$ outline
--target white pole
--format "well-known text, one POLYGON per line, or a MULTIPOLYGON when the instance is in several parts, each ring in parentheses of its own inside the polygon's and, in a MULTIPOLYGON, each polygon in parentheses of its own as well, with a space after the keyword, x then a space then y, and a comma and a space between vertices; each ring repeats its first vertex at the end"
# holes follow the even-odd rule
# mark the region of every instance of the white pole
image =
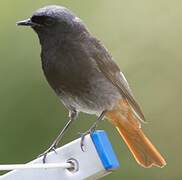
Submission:
POLYGON ((4 165, 0 165, 0 170, 13 170, 17 169, 15 170, 20 169, 42 169, 46 168, 44 169, 48 168, 50 169, 51 168, 65 168, 63 169, 72 168, 73 166, 73 164, 69 163, 48 163, 42 164, 38 163, 40 164, 16 164, 4 165))

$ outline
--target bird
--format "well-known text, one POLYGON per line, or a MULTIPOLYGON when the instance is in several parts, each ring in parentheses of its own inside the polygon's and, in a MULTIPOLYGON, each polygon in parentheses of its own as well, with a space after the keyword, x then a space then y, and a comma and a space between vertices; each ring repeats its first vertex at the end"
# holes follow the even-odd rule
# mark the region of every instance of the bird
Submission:
POLYGON ((92 134, 96 129, 99 123, 105 118, 114 125, 131 152, 137 163, 143 167, 148 168, 153 166, 162 167, 166 165, 166 161, 156 148, 147 137, 141 128, 141 124, 146 121, 140 106, 137 102, 129 85, 123 73, 112 56, 100 40, 93 36, 82 20, 66 7, 55 5, 48 5, 50 6, 45 6, 35 11, 29 19, 17 22, 17 25, 22 26, 29 26, 37 33, 41 48, 41 63, 44 74, 48 82, 63 104, 68 110, 69 114, 69 118, 64 127, 49 148, 39 156, 43 156, 43 162, 45 162, 47 154, 51 151, 55 150, 65 133, 70 127, 70 126, 77 118, 80 112, 98 116, 96 120, 90 128, 81 135, 81 147, 84 151, 84 137, 88 134, 92 134))

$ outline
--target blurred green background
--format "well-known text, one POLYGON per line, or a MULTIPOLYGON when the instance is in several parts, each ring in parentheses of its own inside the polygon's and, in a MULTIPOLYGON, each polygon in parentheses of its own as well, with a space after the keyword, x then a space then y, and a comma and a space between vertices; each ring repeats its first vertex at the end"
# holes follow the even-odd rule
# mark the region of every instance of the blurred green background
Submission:
MULTIPOLYGON (((121 163, 121 168, 103 179, 109 180, 110 178, 128 180, 135 179, 146 180, 157 180, 161 179, 170 180, 182 180, 181 166, 182 138, 181 104, 182 83, 181 79, 182 57, 182 1, 176 0, 160 0, 156 1, 134 0, 129 1, 117 0, 113 1, 107 0, 95 0, 89 1, 79 0, 75 1, 57 0, 38 0, 34 1, 30 0, 1 0, 0 5, 0 145, 0 164, 5 163, 21 163, 26 162, 34 158, 48 147, 63 126, 67 118, 67 112, 46 81, 41 70, 40 57, 40 47, 36 34, 29 28, 20 28, 15 25, 16 21, 29 17, 36 9, 48 4, 57 4, 65 6, 73 11, 84 20, 91 32, 101 40, 102 40, 118 63, 125 74, 132 88, 137 99, 142 106, 149 124, 143 125, 143 129, 166 158, 168 165, 162 169, 157 168, 145 169, 137 165, 127 148, 121 140, 115 129, 106 121, 101 124, 99 128, 107 131, 121 163)), ((77 132, 83 132, 92 124, 96 117, 81 114, 77 123, 73 124, 72 128, 65 137, 63 143, 66 143, 79 136, 77 132)))

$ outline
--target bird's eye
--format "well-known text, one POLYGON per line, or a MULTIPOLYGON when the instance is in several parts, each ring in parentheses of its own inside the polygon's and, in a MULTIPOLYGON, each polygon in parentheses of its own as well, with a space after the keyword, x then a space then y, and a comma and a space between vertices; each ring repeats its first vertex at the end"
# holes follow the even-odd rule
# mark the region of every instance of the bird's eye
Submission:
POLYGON ((56 21, 52 18, 45 16, 33 16, 31 19, 31 21, 37 24, 45 26, 50 26, 54 24, 55 22, 56 21))
POLYGON ((44 22, 44 25, 49 26, 53 25, 55 23, 54 19, 50 18, 46 18, 44 22))

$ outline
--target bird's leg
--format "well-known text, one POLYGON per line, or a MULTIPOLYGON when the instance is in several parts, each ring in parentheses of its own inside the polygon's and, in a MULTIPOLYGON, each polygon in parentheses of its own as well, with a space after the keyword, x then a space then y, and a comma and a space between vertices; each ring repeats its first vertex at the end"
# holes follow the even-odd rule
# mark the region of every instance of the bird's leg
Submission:
POLYGON ((48 153, 52 151, 57 152, 54 150, 58 147, 57 146, 62 138, 64 134, 73 121, 75 120, 78 114, 76 110, 73 110, 69 112, 69 120, 59 134, 53 142, 51 146, 44 152, 37 157, 39 157, 43 156, 43 162, 44 164, 48 153))
POLYGON ((96 129, 99 122, 104 118, 105 114, 107 111, 105 111, 107 110, 103 111, 94 123, 86 132, 82 133, 81 134, 81 141, 80 145, 83 152, 84 151, 84 147, 83 149, 84 145, 84 140, 86 135, 88 134, 92 134, 96 129))

